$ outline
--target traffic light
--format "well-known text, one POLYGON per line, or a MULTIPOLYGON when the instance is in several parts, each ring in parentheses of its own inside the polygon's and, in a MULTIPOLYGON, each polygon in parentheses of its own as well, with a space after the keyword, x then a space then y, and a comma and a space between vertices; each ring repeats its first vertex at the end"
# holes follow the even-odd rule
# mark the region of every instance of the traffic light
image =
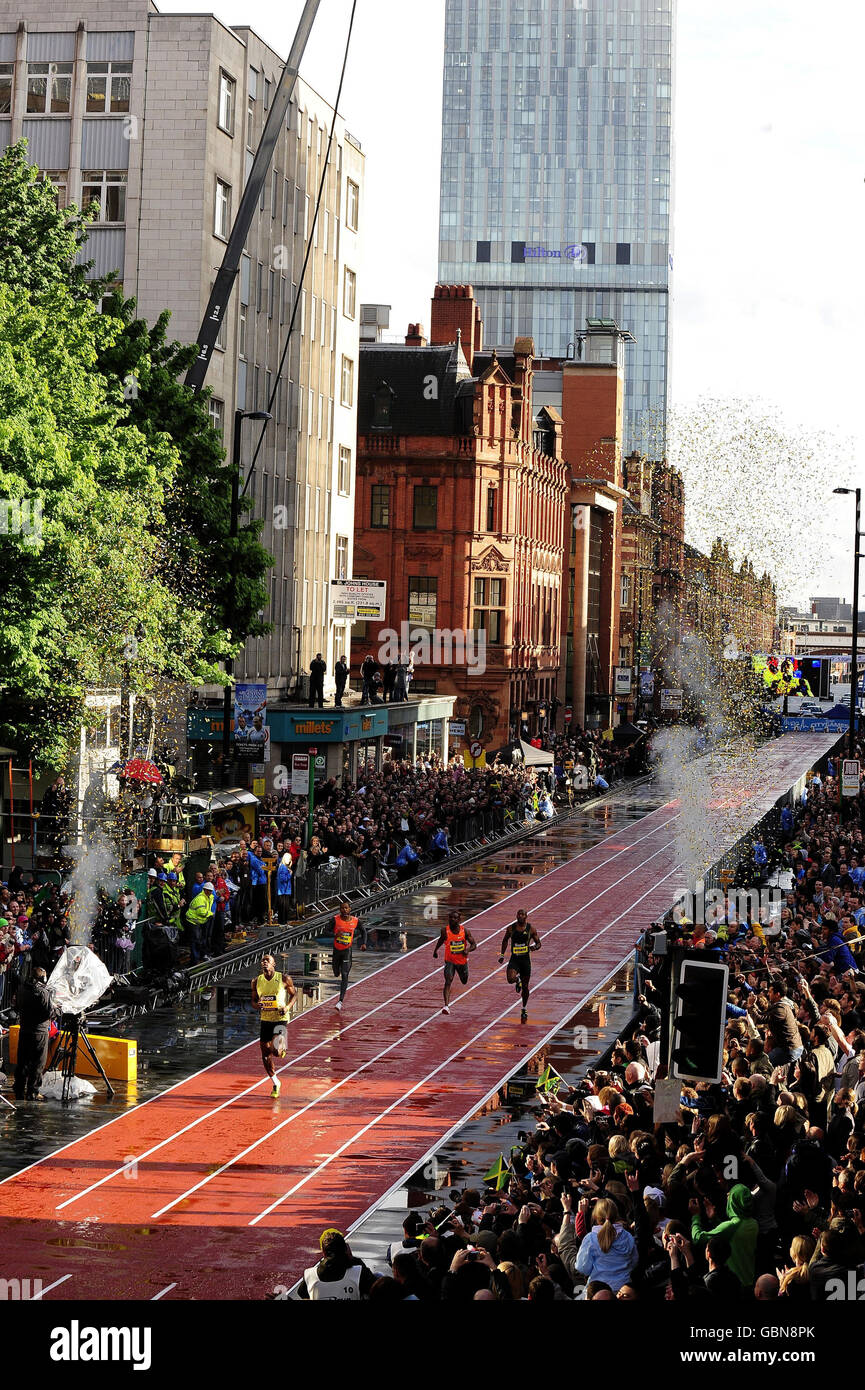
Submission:
POLYGON ((686 959, 681 962, 675 989, 672 1047, 671 1051, 672 1075, 680 1079, 716 1082, 721 1080, 723 1042, 726 1020, 728 969, 726 965, 709 961, 686 959))

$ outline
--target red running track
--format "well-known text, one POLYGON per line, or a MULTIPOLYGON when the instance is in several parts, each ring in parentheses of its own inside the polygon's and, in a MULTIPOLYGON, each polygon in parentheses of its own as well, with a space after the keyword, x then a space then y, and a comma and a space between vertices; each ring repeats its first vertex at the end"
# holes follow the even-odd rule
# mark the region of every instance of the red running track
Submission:
POLYGON ((417 1167, 598 989, 629 955, 639 930, 668 907, 676 893, 678 803, 669 803, 470 920, 477 945, 466 990, 455 984, 450 1016, 441 1015, 441 958, 433 963, 431 942, 351 986, 341 1016, 327 1000, 291 1021, 280 1099, 271 1101, 255 1041, 0 1184, 0 1275, 42 1280, 44 1298, 260 1298, 278 1285, 291 1285, 315 1259, 320 1231, 328 1224, 347 1230, 417 1167), (501 935, 519 905, 527 909, 543 943, 534 960, 528 1025, 519 1024, 520 1002, 497 962, 501 935))

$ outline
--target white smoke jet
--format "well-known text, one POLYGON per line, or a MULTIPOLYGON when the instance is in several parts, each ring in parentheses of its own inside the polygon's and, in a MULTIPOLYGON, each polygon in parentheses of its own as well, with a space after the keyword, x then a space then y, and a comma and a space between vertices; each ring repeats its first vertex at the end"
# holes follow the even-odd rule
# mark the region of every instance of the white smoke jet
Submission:
POLYGON ((76 862, 69 881, 69 890, 72 896, 70 912, 71 944, 79 946, 89 946, 99 906, 99 890, 103 889, 111 895, 117 895, 123 884, 116 848, 100 829, 95 829, 84 843, 66 846, 66 854, 76 862))

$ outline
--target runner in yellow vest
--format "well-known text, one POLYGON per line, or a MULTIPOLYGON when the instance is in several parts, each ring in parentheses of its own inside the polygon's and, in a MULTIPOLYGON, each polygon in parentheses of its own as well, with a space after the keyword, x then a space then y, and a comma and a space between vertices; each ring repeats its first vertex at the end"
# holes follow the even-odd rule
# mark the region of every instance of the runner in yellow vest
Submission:
POLYGON ((280 1082, 274 1070, 274 1055, 282 1055, 276 1053, 274 1035, 278 1028, 284 1034, 284 1026, 288 1021, 291 1005, 296 997, 296 990, 290 975, 277 973, 275 960, 272 954, 265 954, 261 959, 262 972, 252 982, 252 1003, 260 1012, 260 1041, 263 1065, 272 1082, 272 1098, 278 1097, 280 1090, 280 1082))

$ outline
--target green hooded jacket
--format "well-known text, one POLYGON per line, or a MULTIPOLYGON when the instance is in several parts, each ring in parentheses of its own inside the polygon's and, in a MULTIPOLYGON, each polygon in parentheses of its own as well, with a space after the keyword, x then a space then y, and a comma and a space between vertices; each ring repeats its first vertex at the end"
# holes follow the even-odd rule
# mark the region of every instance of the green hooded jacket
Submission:
POLYGON ((744 1184, 735 1184, 727 1196, 727 1220, 711 1228, 705 1226, 699 1214, 692 1216, 691 1235, 693 1244, 702 1245, 711 1237, 720 1237, 730 1244, 730 1253, 727 1266, 747 1289, 753 1286, 755 1274, 755 1250, 758 1233, 758 1222, 750 1215, 754 1200, 750 1191, 744 1184))

